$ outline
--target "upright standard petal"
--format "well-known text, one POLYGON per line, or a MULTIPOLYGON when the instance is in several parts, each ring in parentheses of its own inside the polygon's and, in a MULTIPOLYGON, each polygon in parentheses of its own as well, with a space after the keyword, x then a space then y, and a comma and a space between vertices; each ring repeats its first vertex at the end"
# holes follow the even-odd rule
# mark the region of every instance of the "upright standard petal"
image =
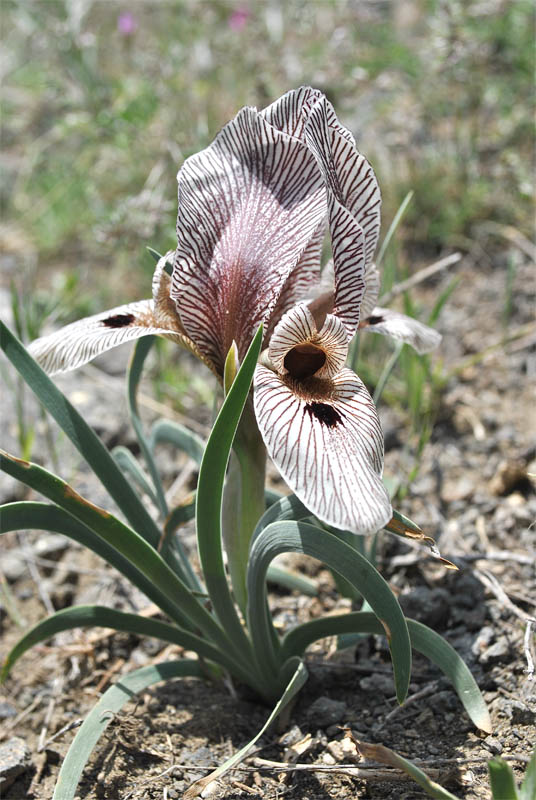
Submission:
POLYGON ((261 114, 274 127, 297 138, 304 139, 305 133, 305 125, 309 114, 314 105, 320 101, 325 101, 326 117, 328 126, 335 129, 345 138, 355 146, 355 141, 350 131, 341 125, 332 106, 321 91, 308 86, 302 86, 297 89, 291 90, 263 110, 261 114))
POLYGON ((425 354, 435 349, 439 344, 442 338, 440 334, 430 327, 408 316, 390 309, 375 307, 370 315, 361 322, 359 327, 364 330, 383 334, 411 345, 419 354, 425 354))
POLYGON ((307 245, 298 262, 283 285, 279 298, 272 313, 271 320, 266 332, 266 340, 268 341, 275 326, 286 312, 292 308, 299 302, 312 295, 314 288, 318 283, 320 276, 320 270, 322 250, 322 246, 325 235, 326 225, 324 219, 307 245))
POLYGON ((254 403, 257 420, 268 452, 288 484, 305 505, 321 520, 333 526, 360 534, 375 532, 384 526, 392 516, 390 500, 381 480, 383 461, 383 438, 375 407, 364 385, 351 370, 344 369, 330 381, 314 379, 306 386, 278 375, 263 366, 258 366, 255 375, 254 403))
POLYGON ((328 213, 335 270, 335 300, 334 313, 342 319, 350 335, 354 333, 359 321, 359 309, 365 290, 365 275, 367 266, 372 260, 379 233, 381 196, 373 170, 365 158, 357 151, 353 139, 338 122, 332 108, 323 98, 311 109, 305 128, 305 138, 316 158, 325 179, 328 193, 328 213))
POLYGON ((260 112, 264 119, 277 129, 296 138, 304 140, 304 128, 308 114, 313 106, 324 97, 322 91, 306 86, 288 92, 260 112))
POLYGON ((178 175, 179 188, 178 245, 175 258, 171 293, 187 333, 221 373, 226 354, 235 339, 241 359, 259 325, 269 320, 285 282, 299 260, 326 213, 325 191, 321 174, 313 156, 306 146, 297 139, 276 129, 254 109, 245 108, 224 128, 210 147, 186 161, 178 175))

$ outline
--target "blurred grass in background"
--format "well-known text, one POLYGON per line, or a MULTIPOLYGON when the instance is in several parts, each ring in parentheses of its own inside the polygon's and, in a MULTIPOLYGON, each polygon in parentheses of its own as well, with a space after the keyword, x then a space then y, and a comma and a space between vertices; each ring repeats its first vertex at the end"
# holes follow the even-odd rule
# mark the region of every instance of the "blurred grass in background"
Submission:
MULTIPOLYGON (((416 192, 384 262, 384 289, 449 248, 468 248, 481 237, 480 226, 489 221, 512 225, 530 237, 532 229, 534 14, 531 0, 506 1, 358 0, 222 2, 215 0, 161 0, 126 2, 111 0, 3 0, 1 14, 4 49, 2 107, 2 271, 4 286, 14 279, 19 291, 32 297, 46 318, 53 295, 54 314, 62 321, 148 295, 153 264, 144 247, 148 243, 162 252, 175 246, 176 173, 184 158, 209 144, 218 130, 246 103, 262 107, 291 88, 307 83, 323 90, 334 104, 341 121, 350 128, 378 174, 384 202, 384 232, 408 190, 416 192)), ((177 376, 177 389, 183 390, 184 377, 177 376)))

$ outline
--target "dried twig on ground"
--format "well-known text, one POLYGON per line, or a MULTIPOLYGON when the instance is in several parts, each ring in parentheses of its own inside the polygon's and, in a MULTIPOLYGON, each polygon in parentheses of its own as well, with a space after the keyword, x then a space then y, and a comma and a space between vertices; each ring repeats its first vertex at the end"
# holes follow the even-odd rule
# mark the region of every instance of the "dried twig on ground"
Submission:
POLYGON ((441 259, 438 261, 420 270, 406 280, 399 283, 390 290, 380 297, 378 302, 381 306, 386 305, 397 296, 423 282, 439 272, 460 261, 462 258, 462 253, 455 253, 441 259))

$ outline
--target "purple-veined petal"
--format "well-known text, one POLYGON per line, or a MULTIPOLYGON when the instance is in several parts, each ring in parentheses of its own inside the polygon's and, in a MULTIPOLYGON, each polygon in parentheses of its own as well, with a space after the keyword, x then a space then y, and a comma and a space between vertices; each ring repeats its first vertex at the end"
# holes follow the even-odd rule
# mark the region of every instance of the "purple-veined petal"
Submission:
POLYGON ((357 150, 352 137, 344 134, 339 125, 330 120, 330 114, 335 114, 324 99, 316 103, 309 114, 305 129, 306 141, 317 159, 326 183, 328 194, 328 213, 335 270, 335 300, 334 313, 341 318, 347 327, 349 334, 353 335, 359 321, 359 308, 365 292, 365 276, 367 265, 371 263, 379 233, 381 196, 374 173, 369 163, 357 150))
POLYGON ((319 280, 322 249, 326 226, 323 220, 303 252, 297 264, 287 279, 284 285, 271 317, 270 326, 267 330, 266 340, 269 340, 275 326, 285 313, 300 301, 307 297, 310 297, 319 280))
POLYGON ((178 175, 179 188, 178 243, 173 272, 171 293, 187 333, 221 373, 229 346, 236 340, 240 359, 244 355, 259 324, 268 322, 287 278, 293 270, 326 213, 325 188, 314 157, 302 142, 275 129, 254 109, 244 108, 220 133, 212 145, 186 161, 178 175))
POLYGON ((408 316, 390 309, 375 307, 370 315, 360 323, 360 327, 364 330, 383 334, 411 345, 419 354, 428 353, 438 346, 442 338, 440 334, 430 327, 408 316))
POLYGON ((318 378, 330 378, 339 373, 345 363, 348 350, 348 335, 344 326, 338 318, 332 315, 327 315, 322 329, 317 331, 315 321, 306 304, 302 303, 287 312, 277 325, 270 341, 268 356, 272 364, 281 375, 290 373, 297 377, 287 359, 288 355, 293 351, 295 364, 299 367, 300 358, 306 361, 312 357, 305 354, 300 355, 296 349, 305 344, 313 345, 318 357, 324 355, 316 370, 304 370, 310 375, 314 374, 318 378))
POLYGON ((362 229, 349 212, 335 199, 334 195, 328 192, 328 208, 332 250, 335 267, 335 285, 333 313, 341 319, 347 329, 349 336, 354 334, 359 322, 361 302, 365 292, 364 274, 365 270, 364 245, 364 235, 362 229))
POLYGON ((327 126, 336 130, 355 146, 355 141, 350 131, 339 122, 333 107, 320 90, 307 86, 302 86, 295 90, 291 90, 267 107, 260 113, 274 127, 297 138, 303 139, 305 125, 309 114, 314 105, 320 101, 325 103, 327 126))
POLYGON ((366 267, 365 278, 365 292, 361 301, 360 314, 360 319, 365 319, 371 315, 376 305, 379 295, 381 284, 381 280, 379 272, 374 262, 372 262, 366 267))
POLYGON ((86 364, 98 355, 128 341, 134 340, 146 335, 159 334, 175 338, 181 335, 175 330, 162 328, 155 324, 152 300, 144 300, 117 307, 106 312, 94 315, 70 324, 56 332, 38 339, 31 343, 28 349, 30 353, 47 373, 54 374, 71 370, 86 364))
POLYGON ((325 96, 319 90, 306 86, 288 92, 259 113, 274 127, 280 131, 303 140, 304 136, 304 127, 308 113, 315 103, 325 96))
POLYGON ((30 344, 28 350, 46 372, 52 374, 69 371, 86 364, 97 356, 121 344, 150 334, 160 335, 182 345, 202 360, 214 371, 214 365, 205 358, 186 334, 173 301, 170 297, 170 277, 165 270, 166 263, 169 263, 172 253, 170 252, 160 258, 156 266, 152 283, 153 298, 124 305, 74 322, 51 334, 41 337, 30 344))
POLYGON ((381 479, 383 463, 383 438, 377 413, 371 398, 360 379, 350 369, 344 369, 331 381, 317 381, 317 390, 305 392, 303 388, 262 366, 258 366, 255 375, 254 401, 257 421, 269 454, 286 481, 303 503, 321 520, 333 526, 360 534, 376 532, 390 520, 392 513, 388 495, 381 479))
POLYGON ((366 265, 371 262, 378 241, 380 226, 381 195, 378 183, 373 170, 366 158, 357 150, 353 137, 338 121, 331 105, 324 97, 311 110, 308 116, 305 131, 305 136, 318 161, 328 186, 338 200, 352 215, 364 230, 366 265))

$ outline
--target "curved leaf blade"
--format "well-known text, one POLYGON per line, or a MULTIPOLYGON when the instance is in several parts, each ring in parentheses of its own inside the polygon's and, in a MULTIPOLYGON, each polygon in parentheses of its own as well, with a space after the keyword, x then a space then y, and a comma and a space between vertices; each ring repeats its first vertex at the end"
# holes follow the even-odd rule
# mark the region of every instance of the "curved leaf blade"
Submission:
POLYGON ((492 793, 494 800, 519 800, 519 795, 517 789, 513 772, 509 764, 500 758, 493 758, 488 763, 488 769, 492 793))
POLYGON ((159 620, 121 611, 104 606, 94 605, 81 605, 63 609, 36 624, 21 638, 8 654, 0 674, 0 681, 3 681, 18 659, 31 647, 50 638, 58 633, 76 628, 97 627, 111 628, 118 631, 159 639, 166 642, 179 645, 223 666, 242 680, 247 680, 247 673, 243 670, 238 670, 234 661, 212 644, 192 633, 159 620))
POLYGON ((92 469, 100 480, 104 487, 132 525, 146 540, 156 547, 159 540, 159 530, 152 518, 102 442, 67 399, 4 324, 0 321, 0 344, 3 351, 22 377, 92 469))
POLYGON ((132 426, 135 432, 143 456, 151 477, 156 495, 158 507, 163 518, 167 515, 168 509, 159 473, 156 467, 149 444, 146 438, 138 408, 137 399, 137 393, 145 361, 155 341, 155 336, 148 336, 138 339, 135 343, 127 374, 127 397, 129 414, 132 426))
POLYGON ((193 460, 199 465, 202 460, 205 447, 203 440, 196 434, 180 424, 174 421, 161 419, 156 421, 151 428, 149 439, 149 446, 152 452, 159 443, 171 444, 188 455, 193 460))
MULTIPOLYGON (((83 498, 61 479, 38 466, 29 462, 23 462, 4 453, 0 453, 0 462, 4 470, 41 493, 81 522, 122 555, 169 598, 173 598, 173 605, 180 607, 178 621, 183 621, 185 616, 211 638, 225 646, 226 641, 225 635, 214 618, 198 601, 186 583, 170 567, 145 539, 114 516, 83 498)), ((176 611, 172 619, 177 619, 176 611)))
POLYGON ((248 591, 249 597, 248 624, 261 669, 273 669, 276 659, 271 644, 271 624, 266 614, 266 574, 268 566, 275 556, 285 552, 303 553, 319 560, 351 582, 368 602, 381 623, 383 632, 388 636, 395 677, 395 684, 398 701, 402 703, 406 696, 409 684, 411 668, 411 649, 406 621, 396 598, 383 578, 364 556, 330 533, 307 522, 273 522, 260 533, 251 548, 248 575, 248 591))
MULTIPOLYGON (((445 675, 451 682, 467 713, 476 726, 487 733, 491 733, 492 727, 488 709, 480 691, 468 667, 456 651, 444 638, 428 627, 414 620, 406 619, 412 647, 432 661, 445 675)), ((353 612, 323 619, 313 620, 298 626, 287 633, 283 639, 281 647, 281 655, 286 658, 296 655, 301 655, 310 644, 328 636, 357 633, 385 635, 385 632, 375 615, 369 612, 353 612)))
POLYGON ((240 653, 251 655, 251 644, 242 626, 235 608, 226 576, 222 550, 221 511, 225 473, 233 440, 250 388, 262 341, 262 326, 260 326, 251 344, 234 381, 223 403, 207 443, 201 464, 196 499, 196 522, 199 554, 206 585, 215 610, 224 628, 240 653))
POLYGON ((157 508, 159 507, 158 501, 154 489, 150 484, 148 479, 140 464, 129 449, 123 446, 115 446, 112 451, 112 455, 122 472, 129 475, 142 492, 146 494, 157 508))
POLYGON ((27 501, 7 504, 0 508, 0 534, 24 529, 54 531, 62 534, 93 551, 109 564, 114 567, 137 587, 172 619, 176 620, 182 627, 189 627, 189 622, 180 609, 158 586, 133 565, 131 561, 93 531, 62 508, 44 503, 27 501))
POLYGON ((142 668, 123 677, 105 692, 86 718, 77 733, 62 764, 52 800, 73 800, 83 770, 98 740, 117 712, 135 695, 153 684, 176 677, 194 676, 202 679, 203 675, 198 661, 185 660, 160 663, 142 668))
POLYGON ((532 800, 536 795, 536 747, 535 747, 526 771, 524 779, 520 788, 520 800, 532 800))

